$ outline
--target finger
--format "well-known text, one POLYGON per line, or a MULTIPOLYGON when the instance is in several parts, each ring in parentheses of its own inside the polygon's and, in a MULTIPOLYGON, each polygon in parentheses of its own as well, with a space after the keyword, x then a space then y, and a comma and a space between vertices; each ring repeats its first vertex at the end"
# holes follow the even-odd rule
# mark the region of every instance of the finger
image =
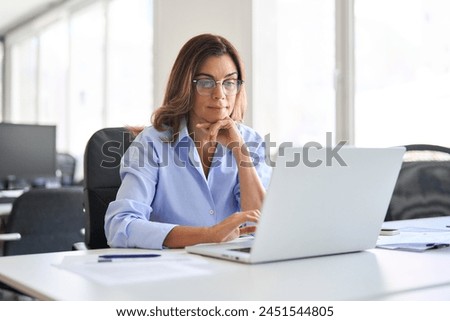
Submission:
POLYGON ((245 212, 244 212, 247 218, 250 219, 254 219, 259 220, 260 216, 260 211, 258 210, 250 210, 245 212))
POLYGON ((213 124, 212 125, 210 129, 213 133, 214 135, 218 135, 218 132, 221 130, 229 130, 235 127, 235 123, 230 117, 220 120, 213 124))
POLYGON ((259 210, 251 210, 249 211, 241 212, 237 212, 233 214, 220 223, 218 224, 225 230, 229 230, 229 231, 239 227, 247 222, 258 223, 260 215, 259 214, 259 210))
POLYGON ((220 129, 224 129, 225 128, 223 122, 224 121, 218 121, 210 126, 209 131, 210 129, 210 136, 216 138, 218 134, 220 129))
POLYGON ((235 213, 233 216, 233 223, 231 224, 243 224, 247 222, 259 223, 260 214, 259 210, 250 210, 248 211, 235 213))
POLYGON ((198 128, 208 129, 212 124, 208 122, 203 122, 205 123, 197 123, 196 126, 198 128))
POLYGON ((257 216, 247 216, 245 222, 247 222, 258 223, 259 221, 259 217, 257 216))

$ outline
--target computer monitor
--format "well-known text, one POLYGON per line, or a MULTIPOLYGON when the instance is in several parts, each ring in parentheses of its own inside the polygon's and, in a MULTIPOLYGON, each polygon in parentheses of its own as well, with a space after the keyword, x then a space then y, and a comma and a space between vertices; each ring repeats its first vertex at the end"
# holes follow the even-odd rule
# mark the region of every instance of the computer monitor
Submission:
POLYGON ((0 180, 4 182, 4 186, 8 189, 8 181, 11 189, 13 183, 18 183, 32 185, 37 183, 44 184, 46 180, 54 179, 56 175, 56 126, 46 125, 35 125, 4 123, 0 123, 0 180))

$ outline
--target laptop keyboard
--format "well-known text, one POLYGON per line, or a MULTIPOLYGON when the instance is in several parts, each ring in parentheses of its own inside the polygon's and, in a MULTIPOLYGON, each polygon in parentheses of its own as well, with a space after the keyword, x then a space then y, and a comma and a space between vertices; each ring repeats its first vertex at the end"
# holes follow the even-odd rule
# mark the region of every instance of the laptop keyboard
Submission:
POLYGON ((249 253, 251 252, 251 247, 246 247, 248 248, 243 248, 231 249, 229 250, 242 252, 249 253))

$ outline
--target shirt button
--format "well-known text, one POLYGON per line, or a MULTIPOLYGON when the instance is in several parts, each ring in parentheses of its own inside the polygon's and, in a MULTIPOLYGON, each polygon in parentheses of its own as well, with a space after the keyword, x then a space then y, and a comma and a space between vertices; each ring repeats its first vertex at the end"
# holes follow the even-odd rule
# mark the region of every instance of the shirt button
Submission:
POLYGON ((210 215, 213 215, 215 213, 213 209, 210 209, 209 212, 210 215))

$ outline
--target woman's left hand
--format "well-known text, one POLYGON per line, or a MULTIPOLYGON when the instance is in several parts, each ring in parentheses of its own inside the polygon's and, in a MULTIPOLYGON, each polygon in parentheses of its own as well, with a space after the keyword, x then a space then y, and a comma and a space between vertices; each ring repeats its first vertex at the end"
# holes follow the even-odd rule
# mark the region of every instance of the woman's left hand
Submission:
POLYGON ((197 124, 196 127, 205 131, 209 138, 209 141, 214 142, 218 142, 223 145, 231 149, 235 147, 239 147, 243 144, 243 140, 240 133, 234 120, 228 117, 214 123, 210 123, 206 122, 197 124))

